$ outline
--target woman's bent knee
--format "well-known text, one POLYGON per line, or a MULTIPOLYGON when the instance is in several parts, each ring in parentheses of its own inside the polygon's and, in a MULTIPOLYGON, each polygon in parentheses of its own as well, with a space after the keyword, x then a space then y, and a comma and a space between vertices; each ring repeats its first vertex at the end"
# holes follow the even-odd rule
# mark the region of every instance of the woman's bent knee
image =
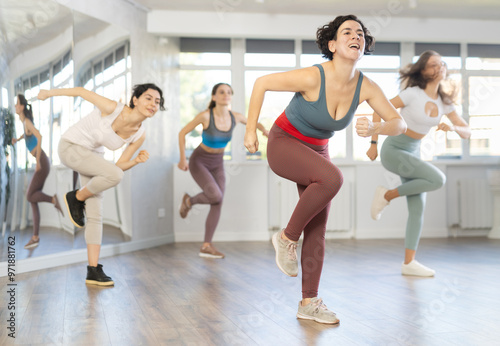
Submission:
POLYGON ((116 166, 114 166, 114 168, 110 170, 109 175, 108 173, 107 179, 112 185, 113 186, 118 185, 121 181, 122 180, 124 175, 124 171, 118 167, 116 166))

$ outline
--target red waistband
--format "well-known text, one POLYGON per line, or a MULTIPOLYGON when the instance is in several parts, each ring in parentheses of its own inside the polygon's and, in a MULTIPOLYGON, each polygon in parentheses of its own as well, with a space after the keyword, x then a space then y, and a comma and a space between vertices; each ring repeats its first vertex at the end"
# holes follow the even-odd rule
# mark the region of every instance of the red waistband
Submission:
POLYGON ((314 138, 306 136, 301 133, 290 123, 285 114, 284 112, 276 119, 275 124, 283 130, 294 137, 303 141, 310 144, 317 145, 324 145, 328 144, 328 139, 322 139, 314 138))

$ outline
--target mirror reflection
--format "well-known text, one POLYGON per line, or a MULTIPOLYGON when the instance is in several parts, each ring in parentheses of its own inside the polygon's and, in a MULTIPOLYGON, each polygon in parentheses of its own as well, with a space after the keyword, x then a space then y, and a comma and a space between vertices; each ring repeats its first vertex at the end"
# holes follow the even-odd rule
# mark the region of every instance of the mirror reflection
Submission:
MULTIPOLYGON (((47 102, 39 102, 36 97, 40 89, 63 88, 77 86, 83 86, 109 98, 126 102, 131 89, 128 31, 70 10, 54 1, 31 0, 22 3, 4 2, 0 5, 0 30, 2 37, 0 52, 0 102, 2 125, 12 123, 11 131, 4 125, 1 130, 0 142, 4 144, 0 156, 1 171, 0 186, 0 219, 2 223, 2 235, 0 247, 0 262, 6 261, 8 236, 16 236, 17 259, 44 255, 86 247, 83 231, 77 231, 68 218, 63 195, 79 186, 78 176, 61 164, 57 154, 59 139, 68 128, 90 112, 93 106, 79 99, 56 97, 47 102), (40 152, 45 153, 51 166, 41 188, 37 173, 37 150, 33 156, 33 136, 25 140, 25 134, 33 135, 33 128, 40 134, 40 152), (33 127, 27 127, 23 117, 16 114, 22 107, 18 104, 18 94, 24 95, 33 113, 33 127), (42 200, 38 205, 40 218, 33 211, 33 198, 27 200, 34 177, 37 184, 32 188, 42 200), (39 219, 39 242, 28 243, 32 240, 37 223, 39 219), (55 196, 59 199, 63 215, 54 206, 55 196)), ((122 192, 119 186, 105 193, 103 216, 104 227, 103 244, 117 243, 130 240, 131 231, 122 222, 122 192)), ((106 152, 106 159, 115 160, 121 153, 106 152)))
MULTIPOLYGON (((2 2, 0 14, 3 38, 2 47, 2 72, 0 84, 2 88, 2 113, 12 121, 12 127, 2 129, 4 139, 3 143, 1 175, 2 199, 0 216, 2 221, 2 242, 6 243, 9 236, 16 236, 16 257, 19 259, 65 251, 73 247, 73 230, 64 228, 64 219, 61 213, 58 168, 53 164, 54 152, 54 141, 60 131, 61 119, 70 115, 70 104, 59 103, 51 104, 42 104, 36 99, 39 89, 50 87, 65 87, 73 85, 73 61, 72 57, 73 23, 71 10, 55 2, 29 0, 22 3, 2 2)), ((0 251, 0 260, 5 262, 7 247, 2 245, 0 251)))

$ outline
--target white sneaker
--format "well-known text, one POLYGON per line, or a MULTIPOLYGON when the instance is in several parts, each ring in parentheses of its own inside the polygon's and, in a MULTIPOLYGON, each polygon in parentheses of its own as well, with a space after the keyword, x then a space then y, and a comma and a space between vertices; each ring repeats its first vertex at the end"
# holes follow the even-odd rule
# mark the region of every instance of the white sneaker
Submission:
POLYGON ((407 264, 402 263, 402 275, 418 276, 425 277, 431 277, 435 275, 435 270, 429 268, 421 264, 415 260, 414 260, 407 264))
POLYGON ((390 203, 384 198, 385 194, 388 190, 388 189, 382 186, 378 186, 376 189, 371 208, 371 215, 372 219, 377 220, 379 220, 384 209, 390 203))

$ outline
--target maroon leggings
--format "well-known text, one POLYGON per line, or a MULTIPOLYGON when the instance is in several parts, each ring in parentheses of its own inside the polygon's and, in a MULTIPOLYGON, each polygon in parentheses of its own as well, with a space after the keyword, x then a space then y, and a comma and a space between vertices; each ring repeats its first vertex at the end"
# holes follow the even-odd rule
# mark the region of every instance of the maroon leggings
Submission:
POLYGON ((298 241, 303 230, 304 236, 301 255, 302 277, 302 298, 312 298, 318 296, 318 289, 323 265, 325 249, 325 237, 326 225, 331 201, 340 189, 343 182, 343 176, 341 172, 330 160, 328 149, 328 145, 315 145, 307 143, 288 134, 275 124, 271 129, 268 140, 267 154, 269 165, 276 174, 291 181, 296 182, 300 198, 285 230, 285 236, 294 241, 298 241))
POLYGON ((33 235, 37 236, 39 235, 40 217, 40 213, 38 203, 41 202, 48 202, 52 203, 52 197, 42 192, 43 187, 47 177, 50 171, 50 162, 44 151, 42 149, 40 156, 40 164, 41 168, 35 172, 30 183, 27 193, 27 201, 31 204, 33 217, 33 235))
POLYGON ((210 210, 207 217, 205 225, 205 235, 204 242, 211 243, 215 230, 220 218, 223 197, 225 189, 225 175, 223 163, 223 153, 209 153, 199 146, 193 152, 189 160, 189 169, 193 178, 201 188, 202 192, 190 198, 191 204, 210 204, 210 210))

